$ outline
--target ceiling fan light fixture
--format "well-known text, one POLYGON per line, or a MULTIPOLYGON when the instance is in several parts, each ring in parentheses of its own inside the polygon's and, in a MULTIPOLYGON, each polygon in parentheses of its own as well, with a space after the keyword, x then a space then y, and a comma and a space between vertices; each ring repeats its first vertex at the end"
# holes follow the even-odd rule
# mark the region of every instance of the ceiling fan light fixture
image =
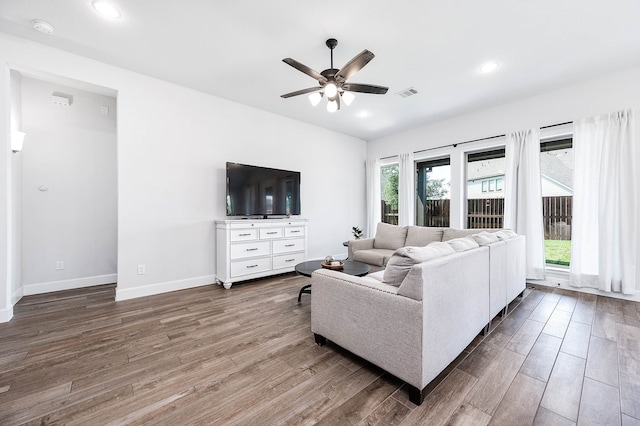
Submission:
POLYGON ((348 107, 349 107, 355 98, 355 95, 351 92, 347 91, 342 91, 341 94, 342 99, 348 107))
POLYGON ((338 93, 338 89, 335 83, 331 82, 324 87, 324 89, 326 94, 329 99, 335 99, 335 98, 338 93))
POLYGON ((337 111, 338 107, 337 102, 334 100, 329 100, 329 101, 327 104, 327 111, 332 113, 336 111, 337 111))
POLYGON ((309 95, 309 99, 311 103, 314 107, 318 105, 320 102, 322 98, 322 93, 320 92, 316 92, 309 95))

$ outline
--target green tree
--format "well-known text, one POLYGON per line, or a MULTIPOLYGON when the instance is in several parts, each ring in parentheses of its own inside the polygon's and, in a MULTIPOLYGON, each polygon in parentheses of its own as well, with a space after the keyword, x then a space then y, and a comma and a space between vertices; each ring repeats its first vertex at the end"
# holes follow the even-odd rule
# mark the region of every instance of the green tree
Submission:
POLYGON ((390 204, 392 210, 398 210, 398 196, 399 174, 399 170, 397 165, 394 166, 381 167, 381 174, 383 186, 382 194, 382 198, 389 206, 390 204))
POLYGON ((449 183, 445 183, 446 178, 434 179, 429 179, 427 176, 426 187, 426 199, 441 199, 445 197, 448 193, 448 189, 449 183))

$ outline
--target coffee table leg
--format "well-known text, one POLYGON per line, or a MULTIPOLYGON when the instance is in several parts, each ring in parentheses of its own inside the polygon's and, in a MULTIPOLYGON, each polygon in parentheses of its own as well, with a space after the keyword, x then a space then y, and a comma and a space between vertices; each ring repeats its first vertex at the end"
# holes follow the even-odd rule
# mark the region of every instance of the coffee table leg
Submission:
POLYGON ((298 302, 300 302, 301 301, 301 297, 303 293, 311 294, 311 284, 309 284, 304 286, 300 289, 300 290, 298 298, 298 302))

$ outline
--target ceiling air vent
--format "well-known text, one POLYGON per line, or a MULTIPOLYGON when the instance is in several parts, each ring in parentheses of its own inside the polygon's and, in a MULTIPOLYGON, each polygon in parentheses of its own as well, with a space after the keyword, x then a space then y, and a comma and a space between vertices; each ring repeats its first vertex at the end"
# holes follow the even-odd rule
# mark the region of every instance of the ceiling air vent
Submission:
POLYGON ((415 88, 411 87, 409 88, 399 92, 397 92, 397 95, 404 98, 417 94, 418 92, 415 88))

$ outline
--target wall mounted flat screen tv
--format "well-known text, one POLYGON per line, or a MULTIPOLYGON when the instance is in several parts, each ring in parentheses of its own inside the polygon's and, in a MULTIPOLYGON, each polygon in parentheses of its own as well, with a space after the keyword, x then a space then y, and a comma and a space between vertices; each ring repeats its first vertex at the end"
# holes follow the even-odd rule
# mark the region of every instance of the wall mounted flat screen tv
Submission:
POLYGON ((226 192, 227 216, 278 216, 301 215, 300 203, 300 172, 283 170, 242 164, 226 162, 226 192))

